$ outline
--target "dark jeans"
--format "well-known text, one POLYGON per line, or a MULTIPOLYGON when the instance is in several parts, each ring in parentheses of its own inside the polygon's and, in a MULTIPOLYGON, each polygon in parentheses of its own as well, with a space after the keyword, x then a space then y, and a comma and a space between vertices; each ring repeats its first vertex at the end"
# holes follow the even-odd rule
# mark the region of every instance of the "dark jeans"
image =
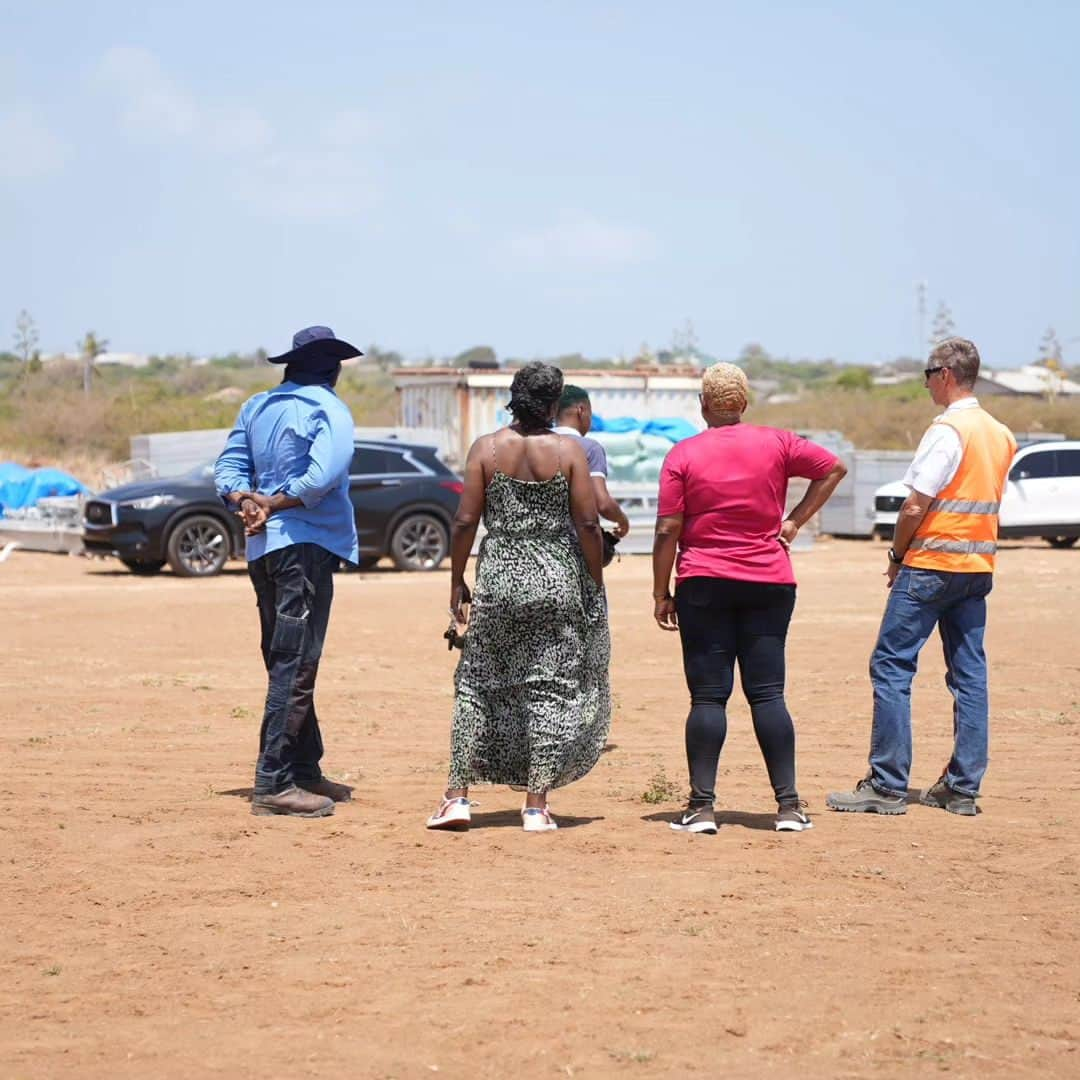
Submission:
POLYGON ((795 740, 793 724, 784 699, 786 637, 795 602, 796 586, 695 576, 679 583, 675 597, 687 684, 691 695, 691 709, 687 719, 685 739, 690 773, 692 804, 712 803, 719 757, 727 732, 726 705, 734 686, 734 669, 737 661, 743 690, 751 709, 754 729, 778 803, 798 801, 795 783, 795 740))
POLYGON ((261 731, 254 789, 257 794, 277 794, 294 784, 301 787, 321 779, 322 741, 314 705, 315 682, 333 598, 333 572, 339 559, 316 544, 302 543, 275 550, 249 564, 249 572, 256 594, 261 626, 261 649, 268 675, 268 689, 261 731))

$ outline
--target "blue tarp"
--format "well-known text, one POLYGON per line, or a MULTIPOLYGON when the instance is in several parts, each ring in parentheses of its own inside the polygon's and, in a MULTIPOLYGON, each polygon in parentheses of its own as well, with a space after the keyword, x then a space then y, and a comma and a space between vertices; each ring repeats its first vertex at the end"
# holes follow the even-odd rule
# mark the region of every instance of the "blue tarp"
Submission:
POLYGON ((621 434, 636 432, 661 436, 675 443, 699 433, 699 429, 683 418, 659 418, 652 420, 645 420, 632 417, 619 417, 606 420, 594 414, 592 418, 592 431, 621 434))
POLYGON ((89 490, 73 477, 57 469, 49 467, 31 470, 12 462, 0 463, 0 516, 8 509, 20 509, 34 505, 39 499, 52 496, 76 495, 89 490))
POLYGON ((626 433, 640 430, 644 422, 632 417, 619 417, 606 420, 594 414, 592 418, 591 430, 615 433, 626 433))
POLYGON ((700 430, 687 420, 682 418, 661 418, 647 422, 643 429, 643 433, 662 436, 675 443, 698 434, 700 430))

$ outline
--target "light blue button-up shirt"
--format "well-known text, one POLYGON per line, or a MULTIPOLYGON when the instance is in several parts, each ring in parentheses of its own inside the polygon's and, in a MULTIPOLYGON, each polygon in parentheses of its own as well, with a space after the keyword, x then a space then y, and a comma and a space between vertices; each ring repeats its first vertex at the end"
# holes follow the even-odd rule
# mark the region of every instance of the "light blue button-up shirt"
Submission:
POLYGON ((280 493, 300 499, 303 505, 271 514, 263 531, 247 538, 247 559, 251 561, 281 548, 300 543, 313 543, 355 564, 359 556, 353 508, 349 498, 349 469, 354 449, 354 424, 348 408, 328 386, 287 382, 254 396, 244 403, 215 467, 216 491, 223 497, 234 491, 252 491, 267 495, 280 493))

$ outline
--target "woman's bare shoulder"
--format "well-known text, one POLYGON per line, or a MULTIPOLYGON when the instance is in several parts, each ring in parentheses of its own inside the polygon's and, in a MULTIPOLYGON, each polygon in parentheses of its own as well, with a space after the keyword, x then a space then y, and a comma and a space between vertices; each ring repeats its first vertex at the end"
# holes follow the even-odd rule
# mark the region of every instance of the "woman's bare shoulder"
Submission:
POLYGON ((494 440, 500 443, 506 441, 505 437, 508 433, 511 438, 517 437, 513 431, 508 427, 497 428, 494 432, 489 432, 476 437, 472 443, 469 450, 469 454, 487 449, 489 451, 492 441, 494 440))
POLYGON ((583 464, 588 463, 582 439, 570 436, 557 435, 559 452, 563 460, 571 463, 576 462, 583 464))

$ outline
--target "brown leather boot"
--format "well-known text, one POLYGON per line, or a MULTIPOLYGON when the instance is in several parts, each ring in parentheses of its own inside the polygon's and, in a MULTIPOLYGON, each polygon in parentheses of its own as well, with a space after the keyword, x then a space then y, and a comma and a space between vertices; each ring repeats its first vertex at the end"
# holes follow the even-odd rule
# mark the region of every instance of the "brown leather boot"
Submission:
POLYGON ((307 785, 306 790, 318 795, 329 798, 335 803, 351 801, 353 788, 333 781, 324 776, 318 782, 307 785))
POLYGON ((312 793, 296 786, 292 786, 277 794, 255 794, 252 799, 252 814, 259 816, 276 815, 285 815, 312 818, 332 815, 334 811, 334 803, 330 798, 312 793))

